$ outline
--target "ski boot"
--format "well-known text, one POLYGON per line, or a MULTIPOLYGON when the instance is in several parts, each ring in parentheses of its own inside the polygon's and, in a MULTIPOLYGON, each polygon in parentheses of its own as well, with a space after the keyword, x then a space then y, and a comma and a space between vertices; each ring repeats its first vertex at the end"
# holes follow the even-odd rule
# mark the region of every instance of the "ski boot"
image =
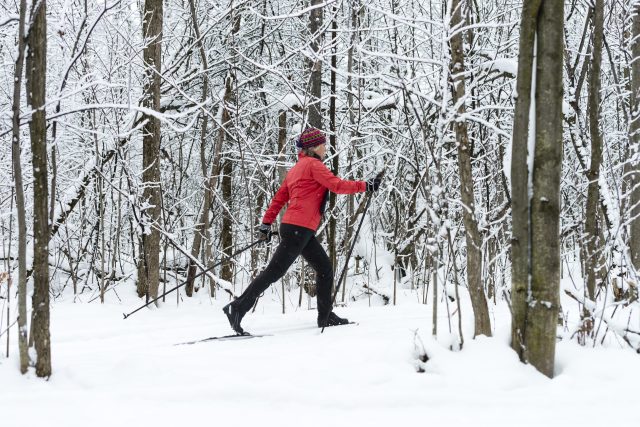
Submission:
POLYGON ((239 335, 244 335, 246 334, 240 324, 242 319, 246 313, 246 312, 237 307, 233 302, 232 302, 223 307, 223 311, 227 317, 230 324, 233 330, 239 335))
POLYGON ((341 318, 331 311, 328 316, 323 314, 318 316, 317 324, 319 328, 334 326, 345 325, 350 323, 348 319, 341 318))

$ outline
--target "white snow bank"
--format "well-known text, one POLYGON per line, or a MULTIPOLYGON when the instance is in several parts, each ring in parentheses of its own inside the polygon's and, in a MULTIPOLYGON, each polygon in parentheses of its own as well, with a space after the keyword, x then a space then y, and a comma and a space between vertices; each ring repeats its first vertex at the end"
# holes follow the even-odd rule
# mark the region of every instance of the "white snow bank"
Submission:
POLYGON ((430 308, 405 300, 402 306, 337 308, 336 312, 361 324, 328 329, 321 335, 315 325, 316 311, 300 310, 281 315, 266 294, 255 313, 248 315, 242 325, 254 333, 266 333, 274 336, 238 341, 218 341, 178 346, 173 344, 231 332, 220 310, 222 303, 200 296, 177 307, 168 304, 160 310, 144 310, 124 322, 120 313, 134 308, 137 303, 107 305, 58 303, 52 307, 53 375, 48 382, 18 373, 17 346, 13 340, 11 359, 0 359, 0 425, 15 427, 40 425, 74 427, 150 425, 157 426, 216 424, 228 426, 386 426, 390 425, 505 426, 633 425, 637 422, 636 387, 640 380, 638 356, 628 350, 580 348, 570 342, 558 344, 558 376, 552 381, 521 363, 507 345, 508 326, 498 327, 497 338, 467 339, 461 352, 451 352, 442 344, 450 341, 444 316, 440 321, 440 342, 430 339, 430 308), (423 374, 415 371, 414 342, 416 329, 430 357, 423 374))

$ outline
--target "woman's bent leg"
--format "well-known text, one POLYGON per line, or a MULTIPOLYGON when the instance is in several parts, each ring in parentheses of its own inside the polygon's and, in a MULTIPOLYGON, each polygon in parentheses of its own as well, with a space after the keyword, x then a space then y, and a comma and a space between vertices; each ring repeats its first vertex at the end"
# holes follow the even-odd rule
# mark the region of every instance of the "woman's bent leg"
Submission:
POLYGON ((250 310, 255 303, 257 299, 270 285, 282 277, 301 252, 313 234, 311 230, 287 224, 282 224, 280 231, 281 241, 267 267, 254 279, 243 293, 233 304, 243 314, 250 310))
POLYGON ((317 302, 318 314, 319 318, 328 315, 332 310, 332 298, 331 291, 333 283, 333 268, 330 259, 314 235, 308 242, 302 251, 303 257, 316 272, 317 302))
POLYGON ((348 319, 341 318, 332 312, 332 302, 333 268, 329 258, 317 239, 313 236, 302 251, 303 256, 316 272, 317 297, 318 317, 318 326, 322 327, 349 324, 348 319))

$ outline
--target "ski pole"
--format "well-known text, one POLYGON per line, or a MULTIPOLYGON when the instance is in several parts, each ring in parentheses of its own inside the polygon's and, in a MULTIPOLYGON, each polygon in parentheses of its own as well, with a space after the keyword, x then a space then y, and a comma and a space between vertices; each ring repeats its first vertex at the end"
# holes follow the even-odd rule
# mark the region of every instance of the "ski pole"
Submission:
MULTIPOLYGON (((258 240, 253 243, 248 245, 241 249, 226 257, 219 262, 195 275, 193 279, 197 278, 219 266, 223 263, 229 260, 262 242, 266 240, 258 240)), ((179 284, 150 301, 133 311, 128 314, 123 314, 125 319, 126 319, 135 313, 155 302, 161 298, 185 285, 189 281, 185 281, 179 284)), ((269 233, 267 241, 271 236, 279 233, 276 231, 269 233)))
MULTIPOLYGON (((334 293, 332 299, 331 303, 331 307, 333 307, 342 282, 344 276, 348 267, 348 263, 355 245, 358 236, 371 201, 373 197, 373 193, 369 193, 366 200, 361 203, 366 203, 363 211, 361 219, 354 235, 352 243, 346 257, 345 263, 342 270, 334 293)), ((384 168, 376 177, 382 178, 385 172, 384 168)), ((327 323, 329 316, 331 312, 329 312, 325 318, 324 326, 327 323)), ((323 333, 326 326, 322 327, 321 333, 323 333)))

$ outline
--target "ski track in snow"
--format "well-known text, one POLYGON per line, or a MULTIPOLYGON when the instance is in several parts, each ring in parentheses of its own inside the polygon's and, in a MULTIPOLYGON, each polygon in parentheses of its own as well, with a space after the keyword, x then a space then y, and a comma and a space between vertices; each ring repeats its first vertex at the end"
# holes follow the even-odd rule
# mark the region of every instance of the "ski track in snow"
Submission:
MULTIPOLYGON (((230 426, 387 426, 391 425, 478 426, 555 426, 638 425, 637 386, 640 382, 640 360, 629 350, 609 348, 585 349, 572 342, 560 342, 557 347, 556 376, 552 381, 520 362, 508 345, 508 325, 499 327, 494 338, 465 339, 463 351, 452 352, 445 346, 450 340, 445 316, 440 322, 442 335, 436 343, 431 337, 431 311, 408 298, 396 307, 360 307, 336 308, 336 312, 360 324, 327 329, 323 335, 315 325, 316 311, 299 310, 280 315, 277 301, 266 303, 242 322, 245 328, 255 334, 274 334, 266 337, 233 341, 214 341, 180 346, 176 343, 232 333, 221 310, 223 303, 200 297, 176 307, 168 303, 160 310, 145 310, 124 321, 121 314, 136 307, 137 300, 128 304, 91 304, 53 303, 51 320, 53 374, 48 382, 37 378, 32 370, 25 378, 19 372, 15 333, 12 339, 12 357, 0 359, 0 427, 45 426, 171 426, 208 424, 230 426), (417 329, 429 355, 425 373, 417 373, 413 332, 417 329)), ((467 333, 472 325, 464 324, 467 333)))

